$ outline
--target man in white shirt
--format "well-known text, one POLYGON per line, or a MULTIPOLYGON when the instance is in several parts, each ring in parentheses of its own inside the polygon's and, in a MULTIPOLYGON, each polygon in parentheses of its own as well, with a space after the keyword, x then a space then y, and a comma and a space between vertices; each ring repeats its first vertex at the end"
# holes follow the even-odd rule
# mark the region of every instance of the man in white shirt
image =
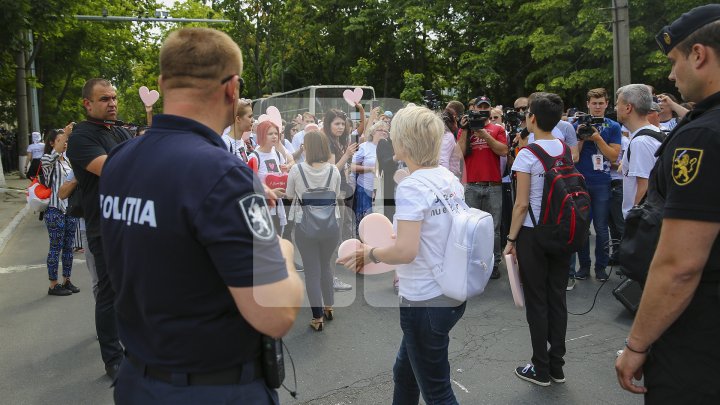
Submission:
POLYGON ((647 190, 650 173, 656 161, 655 153, 661 142, 645 130, 650 130, 659 133, 660 129, 648 122, 647 115, 651 112, 652 96, 646 85, 640 84, 631 84, 620 88, 617 92, 616 110, 618 119, 630 132, 630 142, 622 158, 621 169, 624 177, 623 184, 623 202, 622 207, 623 217, 627 217, 627 212, 642 199, 647 190))

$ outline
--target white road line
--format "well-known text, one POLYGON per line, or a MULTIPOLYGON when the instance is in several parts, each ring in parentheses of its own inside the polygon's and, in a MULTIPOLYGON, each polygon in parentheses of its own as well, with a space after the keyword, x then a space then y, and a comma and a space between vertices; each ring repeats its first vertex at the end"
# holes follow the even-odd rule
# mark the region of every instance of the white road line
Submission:
POLYGON ((450 380, 455 384, 461 389, 465 392, 468 393, 470 392, 464 386, 453 379, 450 380))
MULTIPOLYGON (((20 272, 42 268, 46 268, 46 264, 35 264, 31 265, 24 265, 4 267, 0 267, 0 274, 8 274, 20 272)), ((74 259, 72 264, 81 263, 85 263, 85 259, 74 259)))
POLYGON ((566 340, 566 342, 572 341, 584 338, 591 336, 593 335, 591 334, 587 335, 586 335, 571 339, 566 340))

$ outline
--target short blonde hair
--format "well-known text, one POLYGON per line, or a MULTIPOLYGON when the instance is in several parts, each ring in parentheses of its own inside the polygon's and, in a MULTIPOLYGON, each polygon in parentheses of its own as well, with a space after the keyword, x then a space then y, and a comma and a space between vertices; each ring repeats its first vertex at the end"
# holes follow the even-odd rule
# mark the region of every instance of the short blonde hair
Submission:
POLYGON ((185 28, 173 32, 166 38, 160 51, 160 71, 164 85, 166 89, 182 88, 204 88, 208 85, 202 81, 217 79, 218 83, 227 76, 233 74, 242 75, 242 56, 239 46, 225 33, 214 29, 204 28, 185 28))
POLYGON ((425 107, 412 106, 403 108, 395 115, 391 129, 390 137, 395 146, 400 148, 408 158, 421 167, 433 167, 438 165, 441 144, 444 131, 444 123, 438 115, 425 107))
POLYGON ((385 122, 380 120, 376 122, 365 132, 366 138, 368 141, 372 141, 374 133, 379 130, 382 129, 389 131, 389 125, 385 122))

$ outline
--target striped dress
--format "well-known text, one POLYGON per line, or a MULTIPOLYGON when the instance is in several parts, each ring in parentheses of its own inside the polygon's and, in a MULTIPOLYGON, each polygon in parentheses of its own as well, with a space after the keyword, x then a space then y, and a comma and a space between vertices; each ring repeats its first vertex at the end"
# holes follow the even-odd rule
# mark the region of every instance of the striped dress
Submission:
POLYGON ((52 150, 51 154, 44 154, 41 159, 42 168, 46 183, 46 186, 50 187, 52 192, 50 198, 49 207, 54 207, 65 213, 67 206, 67 199, 60 199, 58 196, 59 189, 64 183, 71 168, 67 160, 59 158, 62 156, 57 151, 52 150))

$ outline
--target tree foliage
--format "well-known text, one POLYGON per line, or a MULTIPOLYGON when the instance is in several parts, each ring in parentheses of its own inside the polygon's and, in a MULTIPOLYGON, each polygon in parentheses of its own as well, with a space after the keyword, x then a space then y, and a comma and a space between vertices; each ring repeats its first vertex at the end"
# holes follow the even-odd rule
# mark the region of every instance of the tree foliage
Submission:
MULTIPOLYGON (((231 24, 214 26, 227 32, 243 49, 246 96, 253 98, 314 84, 372 85, 378 97, 403 97, 415 102, 421 89, 431 89, 465 101, 482 93, 508 106, 516 97, 540 90, 557 92, 571 105, 584 105, 584 93, 591 87, 612 88, 612 1, 570 0, 499 0, 462 2, 438 0, 181 0, 169 10, 172 17, 219 18, 231 19, 231 24)), ((57 127, 82 117, 80 90, 86 78, 107 77, 117 85, 122 120, 144 123, 144 110, 136 91, 142 85, 157 89, 159 47, 162 40, 178 24, 77 21, 74 14, 100 15, 105 7, 109 15, 139 16, 150 15, 159 7, 158 0, 1 0, 0 29, 0 120, 11 124, 15 113, 14 55, 29 44, 24 32, 34 33, 36 77, 27 79, 39 89, 42 127, 57 127)), ((702 2, 673 0, 663 2, 640 0, 630 2, 632 81, 652 84, 661 91, 674 91, 674 85, 667 80, 669 65, 654 43, 654 35, 663 26, 702 2)))

